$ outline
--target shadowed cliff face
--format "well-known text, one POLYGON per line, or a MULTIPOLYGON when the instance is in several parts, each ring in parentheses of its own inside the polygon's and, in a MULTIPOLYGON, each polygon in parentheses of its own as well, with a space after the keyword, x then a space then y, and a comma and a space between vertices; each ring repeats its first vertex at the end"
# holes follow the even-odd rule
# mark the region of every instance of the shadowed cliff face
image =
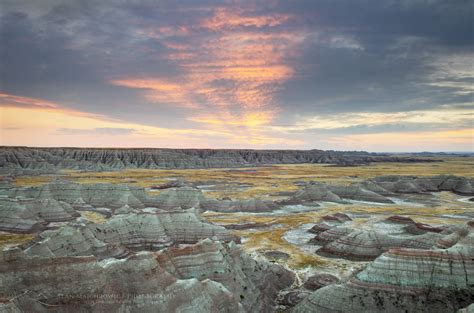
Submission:
POLYGON ((136 168, 148 169, 165 168, 217 168, 251 166, 275 164, 322 163, 341 165, 358 165, 373 162, 432 162, 432 160, 376 155, 365 152, 346 152, 315 150, 300 151, 296 150, 225 150, 203 149, 108 149, 86 148, 39 148, 17 147, 1 147, 0 152, 0 166, 10 171, 23 169, 41 172, 53 172, 60 169, 91 170, 131 169, 136 168))

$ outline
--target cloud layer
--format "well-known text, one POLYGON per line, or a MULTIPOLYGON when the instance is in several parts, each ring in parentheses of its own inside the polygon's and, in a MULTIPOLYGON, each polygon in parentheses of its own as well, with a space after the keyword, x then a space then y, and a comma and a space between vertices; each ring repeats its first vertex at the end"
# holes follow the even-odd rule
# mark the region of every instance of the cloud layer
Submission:
POLYGON ((406 151, 411 150, 473 150, 474 38, 470 2, 461 0, 447 1, 268 1, 123 1, 7 0, 2 3, 0 35, 0 45, 2 144, 142 146, 256 148, 349 149, 406 151), (65 125, 57 118, 61 115, 73 124, 65 125), (384 138, 393 140, 390 147, 384 138), (47 120, 37 121, 40 114, 47 120))

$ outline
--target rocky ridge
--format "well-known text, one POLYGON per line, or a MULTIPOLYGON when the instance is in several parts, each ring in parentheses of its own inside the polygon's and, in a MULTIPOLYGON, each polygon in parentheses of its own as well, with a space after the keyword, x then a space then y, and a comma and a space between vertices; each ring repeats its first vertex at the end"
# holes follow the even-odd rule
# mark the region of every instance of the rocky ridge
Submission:
POLYGON ((222 168, 278 164, 309 163, 323 163, 343 165, 351 165, 364 164, 372 162, 426 162, 426 159, 404 158, 372 154, 365 152, 346 152, 315 150, 229 150, 199 149, 122 149, 78 148, 40 148, 18 147, 0 147, 0 169, 9 173, 25 174, 54 172, 60 169, 68 169, 93 171, 131 169, 138 168, 147 169, 170 168, 222 168))

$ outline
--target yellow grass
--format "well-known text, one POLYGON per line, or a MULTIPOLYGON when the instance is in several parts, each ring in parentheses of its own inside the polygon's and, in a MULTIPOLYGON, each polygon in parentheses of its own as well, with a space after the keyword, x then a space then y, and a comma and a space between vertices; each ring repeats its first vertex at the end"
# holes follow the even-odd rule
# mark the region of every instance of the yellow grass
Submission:
POLYGON ((8 246, 13 246, 20 245, 24 243, 26 243, 34 238, 36 236, 33 234, 17 234, 5 232, 0 232, 0 250, 8 246))
POLYGON ((95 212, 87 211, 82 211, 84 212, 80 212, 81 216, 92 222, 99 224, 105 223, 104 222, 108 219, 103 215, 95 212))
POLYGON ((307 267, 309 266, 314 267, 319 267, 328 263, 316 255, 310 254, 298 248, 284 240, 282 237, 289 228, 287 227, 280 228, 266 231, 261 231, 249 233, 242 231, 236 233, 243 237, 247 237, 247 240, 244 244, 244 249, 248 251, 253 251, 262 249, 265 250, 276 250, 290 254, 290 259, 285 262, 289 266, 296 269, 307 267))
POLYGON ((300 249, 289 243, 282 238, 285 232, 302 224, 317 221, 319 213, 317 212, 300 213, 296 214, 281 216, 248 215, 240 213, 217 213, 207 212, 203 214, 206 219, 214 223, 220 224, 243 223, 268 223, 279 224, 275 228, 256 231, 251 231, 243 230, 235 231, 236 234, 247 240, 242 244, 245 251, 252 252, 258 250, 276 250, 290 254, 290 259, 284 263, 295 269, 311 266, 323 266, 326 262, 316 255, 309 254, 309 253, 300 249))
POLYGON ((41 175, 39 176, 20 176, 15 179, 14 184, 17 186, 22 187, 39 186, 48 183, 58 176, 48 175, 41 175))

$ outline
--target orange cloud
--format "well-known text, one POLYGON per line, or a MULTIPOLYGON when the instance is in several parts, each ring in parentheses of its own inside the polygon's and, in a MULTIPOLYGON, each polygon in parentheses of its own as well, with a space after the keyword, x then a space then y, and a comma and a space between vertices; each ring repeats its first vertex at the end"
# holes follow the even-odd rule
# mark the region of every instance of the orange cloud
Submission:
POLYGON ((217 115, 208 115, 202 116, 192 117, 187 120, 189 120, 201 123, 216 125, 226 126, 230 125, 235 126, 254 127, 266 125, 273 120, 275 113, 272 111, 260 111, 258 112, 251 112, 247 113, 242 116, 237 116, 230 113, 221 114, 217 115))
POLYGON ((5 107, 16 107, 31 108, 54 109, 58 109, 58 106, 54 103, 48 101, 37 99, 31 98, 12 95, 8 94, 0 93, 0 106, 5 107))
POLYGON ((155 103, 169 104, 191 109, 188 120, 200 123, 212 130, 236 132, 236 127, 245 127, 256 137, 261 137, 260 130, 262 126, 271 124, 279 111, 275 96, 282 84, 294 75, 294 70, 287 62, 288 56, 294 57, 295 46, 304 40, 301 35, 279 30, 275 26, 282 25, 290 19, 290 15, 278 14, 262 15, 254 14, 238 9, 232 11, 220 8, 213 11, 213 16, 200 22, 201 29, 187 27, 185 31, 180 31, 180 25, 172 29, 183 36, 188 36, 190 44, 177 43, 172 39, 167 40, 164 35, 172 33, 172 30, 146 30, 150 35, 157 38, 164 38, 164 44, 170 51, 166 58, 175 61, 184 74, 175 82, 163 77, 153 77, 143 78, 129 77, 113 80, 112 84, 132 88, 143 89, 145 97, 155 103), (202 37, 202 28, 214 31, 202 37), (193 36, 193 31, 201 32, 199 36, 193 36), (246 27, 256 28, 249 32, 246 27), (198 43, 194 38, 200 38, 198 43))
POLYGON ((113 80, 112 83, 119 86, 146 90, 146 96, 150 101, 160 103, 167 103, 190 108, 196 108, 198 107, 189 96, 189 93, 179 84, 153 78, 147 79, 131 79, 113 80))
POLYGON ((264 15, 256 15, 252 16, 244 15, 243 10, 238 10, 236 9, 230 10, 226 8, 219 8, 214 11, 214 16, 201 22, 201 26, 208 29, 212 30, 217 31, 228 28, 247 27, 251 27, 251 26, 259 28, 267 26, 272 27, 279 25, 287 21, 291 16, 282 14, 264 15))
POLYGON ((4 108, 2 110, 4 113, 7 108, 30 109, 36 112, 40 110, 43 111, 59 111, 64 112, 72 116, 78 116, 92 118, 97 118, 105 120, 114 120, 102 115, 83 112, 72 109, 65 107, 53 102, 41 99, 35 98, 25 97, 2 93, 0 93, 0 108, 4 108))

